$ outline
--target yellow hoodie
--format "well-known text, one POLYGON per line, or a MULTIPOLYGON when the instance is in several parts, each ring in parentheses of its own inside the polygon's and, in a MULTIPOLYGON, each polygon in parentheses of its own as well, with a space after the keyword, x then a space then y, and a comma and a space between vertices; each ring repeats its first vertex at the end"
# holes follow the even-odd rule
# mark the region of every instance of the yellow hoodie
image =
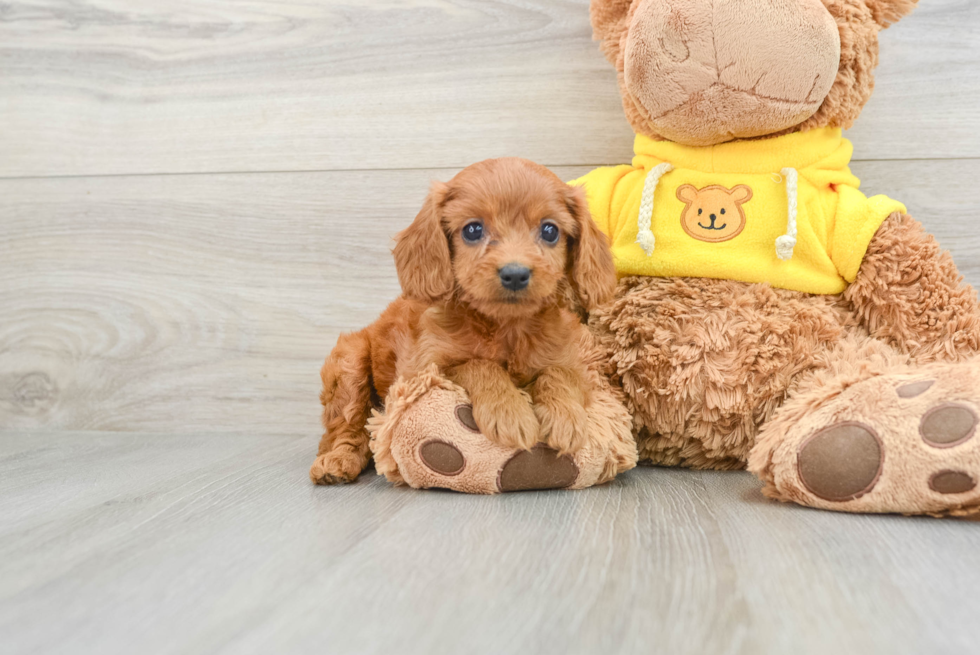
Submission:
POLYGON ((585 187, 593 219, 610 240, 618 274, 669 277, 702 277, 768 283, 776 287, 818 294, 837 294, 854 280, 871 239, 882 222, 893 212, 906 212, 904 205, 884 196, 865 197, 858 189, 859 181, 848 168, 853 149, 838 129, 826 128, 760 140, 735 142, 706 147, 690 147, 637 135, 632 165, 599 168, 570 183, 585 187))

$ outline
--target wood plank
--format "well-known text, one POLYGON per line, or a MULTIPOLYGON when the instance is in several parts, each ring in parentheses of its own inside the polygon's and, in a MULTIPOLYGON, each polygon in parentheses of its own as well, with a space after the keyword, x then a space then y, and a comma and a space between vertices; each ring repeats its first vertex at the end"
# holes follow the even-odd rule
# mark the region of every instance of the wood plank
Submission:
MULTIPOLYGON (((0 176, 34 176, 233 171, 270 171, 458 167, 482 158, 505 155, 524 156, 551 165, 594 165, 620 162, 629 156, 632 135, 622 113, 614 75, 591 39, 586 0, 393 0, 367 3, 339 0, 322 2, 255 0, 246 4, 191 0, 162 3, 145 0, 12 0, 0 12, 0 176)), ((876 94, 854 132, 859 159, 978 157, 980 150, 980 6, 971 0, 929 0, 905 22, 882 33, 882 59, 876 94)))
POLYGON ((880 60, 874 93, 848 137, 855 142, 855 159, 900 159, 976 157, 980 143, 980 4, 972 0, 922 0, 912 14, 901 22, 880 33, 880 60))
MULTIPOLYGON (((273 434, 317 434, 319 367, 340 332, 358 329, 370 323, 399 291, 390 252, 390 237, 412 220, 432 178, 449 179, 452 170, 327 173, 160 176, 0 181, 0 349, 0 428, 265 432, 273 434)), ((885 192, 901 199, 950 248, 970 283, 980 286, 980 236, 972 227, 980 196, 980 160, 960 162, 863 162, 855 167, 869 193, 885 192)), ((556 169, 566 180, 586 172, 586 168, 556 169)))
POLYGON ((552 491, 481 497, 393 488, 369 472, 358 484, 314 489, 305 474, 316 439, 272 438, 262 435, 52 433, 10 434, 0 441, 0 621, 5 652, 28 653, 336 653, 642 653, 657 652, 877 653, 971 652, 980 637, 973 598, 980 581, 980 535, 974 522, 844 515, 789 506, 761 499, 758 482, 746 474, 644 468, 631 472, 609 485, 578 492, 552 491))

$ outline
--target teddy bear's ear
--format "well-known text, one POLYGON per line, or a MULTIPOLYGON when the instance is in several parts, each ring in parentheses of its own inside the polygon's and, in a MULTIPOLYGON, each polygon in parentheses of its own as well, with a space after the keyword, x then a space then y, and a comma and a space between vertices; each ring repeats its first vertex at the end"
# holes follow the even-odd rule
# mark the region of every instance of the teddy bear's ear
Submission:
POLYGON ((885 28, 896 22, 913 10, 919 0, 864 0, 871 11, 875 22, 883 28, 885 28))
POLYGON ((739 204, 743 204, 752 198, 753 192, 751 188, 745 185, 738 185, 732 189, 731 194, 732 198, 739 204))
POLYGON ((601 42, 602 49, 607 58, 614 64, 619 48, 620 41, 627 28, 627 20, 630 7, 635 0, 591 0, 590 7, 590 17, 593 30, 593 39, 601 42))
POLYGON ((692 203, 697 199, 698 191, 693 185, 685 184, 677 188, 676 197, 681 201, 688 204, 692 203))

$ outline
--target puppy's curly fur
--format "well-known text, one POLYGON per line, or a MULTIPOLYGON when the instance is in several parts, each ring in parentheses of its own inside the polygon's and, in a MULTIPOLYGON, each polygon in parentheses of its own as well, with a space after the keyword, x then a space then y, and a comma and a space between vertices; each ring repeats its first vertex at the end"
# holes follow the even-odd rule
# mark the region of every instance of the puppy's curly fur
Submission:
POLYGON ((310 477, 318 485, 354 481, 370 460, 369 439, 365 426, 372 406, 379 405, 398 376, 413 376, 434 362, 444 374, 469 392, 475 420, 486 437, 503 446, 528 449, 540 440, 562 452, 574 452, 584 444, 590 391, 589 378, 578 345, 584 328, 572 307, 587 311, 610 299, 617 280, 605 237, 590 219, 583 191, 564 184, 549 170, 526 160, 507 158, 483 161, 466 168, 446 184, 435 183, 413 224, 397 236, 394 256, 403 292, 369 328, 341 336, 321 370, 324 433, 310 477), (506 284, 506 266, 530 274, 525 286, 506 284))

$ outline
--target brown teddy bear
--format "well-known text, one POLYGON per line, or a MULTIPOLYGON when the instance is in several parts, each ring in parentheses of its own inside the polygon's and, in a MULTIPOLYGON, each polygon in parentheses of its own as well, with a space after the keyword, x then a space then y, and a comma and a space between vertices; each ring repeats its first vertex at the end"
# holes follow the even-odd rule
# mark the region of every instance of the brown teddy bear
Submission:
MULTIPOLYGON (((877 32, 912 11, 916 0, 670 0, 591 0, 595 36, 618 73, 625 112, 637 135, 632 165, 601 168, 572 183, 585 187, 594 219, 608 237, 620 277, 616 299, 592 312, 588 321, 602 361, 594 366, 611 381, 608 416, 617 416, 613 399, 625 397, 641 461, 658 465, 752 470, 770 497, 839 511, 965 514, 980 510, 980 438, 975 438, 980 414, 980 304, 949 256, 899 202, 880 196, 866 198, 848 167, 853 148, 840 131, 852 124, 871 94, 878 51, 877 32)), ((432 373, 427 379, 403 381, 387 412, 374 417, 374 451, 379 470, 398 482, 485 492, 503 491, 498 470, 480 473, 488 482, 473 486, 431 471, 413 448, 424 432, 461 433, 450 411, 465 401, 465 393, 432 373)), ((578 456, 589 475, 573 478, 554 457, 530 458, 536 466, 522 467, 526 487, 586 486, 630 467, 623 442, 619 454, 583 453, 578 456), (595 475, 599 461, 618 462, 595 475)), ((483 453, 481 436, 455 442, 463 452, 483 453)), ((484 458, 493 470, 516 455, 497 452, 484 458)), ((616 429, 614 419, 599 429, 616 429)))
POLYGON ((637 135, 632 165, 598 169, 573 183, 586 187, 593 217, 609 238, 621 278, 616 299, 591 314, 590 327, 604 347, 632 414, 640 459, 659 465, 722 469, 748 468, 764 482, 766 496, 840 511, 964 514, 980 510, 980 438, 974 438, 980 414, 980 309, 975 291, 963 282, 951 258, 901 204, 883 196, 864 197, 848 167, 852 149, 840 130, 850 126, 871 94, 880 31, 912 10, 916 0, 740 0, 591 0, 594 35, 617 70, 625 112, 637 135))

